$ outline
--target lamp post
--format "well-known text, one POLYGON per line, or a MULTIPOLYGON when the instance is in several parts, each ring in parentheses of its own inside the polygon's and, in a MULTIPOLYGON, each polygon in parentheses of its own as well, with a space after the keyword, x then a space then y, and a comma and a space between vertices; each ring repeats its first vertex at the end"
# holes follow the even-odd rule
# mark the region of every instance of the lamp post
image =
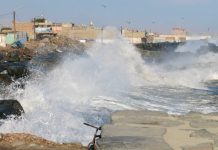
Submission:
POLYGON ((103 35, 104 30, 104 26, 102 26, 101 31, 101 42, 103 45, 103 39, 104 33, 103 35))

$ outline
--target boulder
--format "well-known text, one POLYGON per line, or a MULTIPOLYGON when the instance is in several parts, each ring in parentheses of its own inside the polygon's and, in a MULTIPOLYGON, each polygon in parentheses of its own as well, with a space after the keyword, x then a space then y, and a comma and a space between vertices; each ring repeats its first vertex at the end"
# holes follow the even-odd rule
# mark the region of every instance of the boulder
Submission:
POLYGON ((12 51, 8 53, 8 61, 12 62, 16 62, 20 61, 19 50, 14 50, 16 51, 12 51))
POLYGON ((8 73, 8 75, 12 76, 13 77, 18 78, 26 76, 28 74, 28 70, 26 65, 23 63, 9 63, 6 69, 8 73))
POLYGON ((17 117, 21 116, 24 112, 23 108, 20 103, 16 100, 8 99, 10 100, 0 100, 0 119, 6 119, 12 115, 15 115, 13 116, 17 117))

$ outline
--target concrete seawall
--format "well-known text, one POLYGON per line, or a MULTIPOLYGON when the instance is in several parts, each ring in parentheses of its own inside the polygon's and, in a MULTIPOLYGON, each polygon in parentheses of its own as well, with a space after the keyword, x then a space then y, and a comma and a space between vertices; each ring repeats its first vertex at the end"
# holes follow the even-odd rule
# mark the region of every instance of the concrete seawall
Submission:
POLYGON ((112 114, 111 119, 111 124, 107 124, 103 126, 102 133, 102 138, 97 141, 97 146, 99 150, 218 150, 218 113, 205 114, 197 113, 190 113, 184 116, 179 116, 169 115, 163 112, 145 111, 120 111, 112 114))

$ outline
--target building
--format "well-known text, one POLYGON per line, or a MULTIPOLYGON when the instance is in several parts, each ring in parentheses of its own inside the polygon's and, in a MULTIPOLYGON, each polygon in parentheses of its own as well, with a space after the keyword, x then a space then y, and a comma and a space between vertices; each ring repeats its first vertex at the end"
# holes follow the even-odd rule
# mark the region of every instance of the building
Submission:
POLYGON ((172 35, 177 35, 178 37, 178 35, 182 36, 186 36, 187 35, 187 31, 186 30, 181 28, 175 28, 177 27, 173 28, 172 29, 172 35))
POLYGON ((62 31, 62 24, 60 23, 54 23, 52 26, 52 32, 58 34, 60 34, 62 31))
POLYGON ((7 34, 3 33, 0 33, 0 47, 6 47, 6 38, 7 34))
POLYGON ((130 42, 135 44, 142 43, 142 40, 145 36, 145 32, 136 30, 126 29, 122 29, 122 33, 121 31, 123 37, 125 38, 130 42))
MULTIPOLYGON (((44 35, 49 36, 53 36, 57 34, 52 32, 53 23, 43 18, 37 18, 30 22, 15 22, 16 30, 16 31, 21 32, 26 32, 28 36, 28 39, 33 39, 39 37, 43 37, 44 35)), ((58 30, 57 28, 56 31, 58 30)))
POLYGON ((177 42, 175 43, 184 42, 186 41, 187 33, 185 29, 179 28, 173 28, 171 32, 173 33, 171 34, 165 34, 149 33, 147 36, 147 42, 150 43, 160 43, 167 42, 172 43, 177 42))
POLYGON ((28 36, 29 39, 34 39, 34 23, 32 22, 17 22, 15 23, 16 27, 16 31, 21 32, 26 32, 28 36))
POLYGON ((62 32, 60 34, 64 36, 67 36, 73 39, 78 40, 94 40, 100 38, 101 38, 102 30, 101 28, 97 28, 89 26, 71 26, 73 27, 66 26, 68 27, 64 26, 62 28, 62 32))
POLYGON ((15 35, 12 31, 10 34, 9 32, 6 36, 6 44, 9 45, 10 45, 16 42, 17 41, 19 41, 23 44, 28 41, 28 39, 27 32, 16 32, 15 35))
POLYGON ((208 40, 212 38, 213 37, 209 36, 205 35, 206 36, 187 36, 186 39, 187 41, 191 41, 202 40, 208 40))
POLYGON ((1 32, 0 33, 5 33, 12 32, 12 28, 8 27, 3 27, 2 29, 1 27, 1 32))

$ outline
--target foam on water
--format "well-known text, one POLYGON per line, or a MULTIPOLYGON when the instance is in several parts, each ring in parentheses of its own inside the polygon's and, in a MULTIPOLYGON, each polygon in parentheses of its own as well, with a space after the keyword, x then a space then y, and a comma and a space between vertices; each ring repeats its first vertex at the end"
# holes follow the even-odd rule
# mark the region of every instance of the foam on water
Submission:
MULTIPOLYGON (((203 88, 203 82, 217 77, 217 65, 218 55, 210 52, 204 55, 186 57, 180 56, 175 59, 166 57, 161 64, 155 63, 148 63, 143 60, 140 55, 129 42, 116 35, 113 41, 106 43, 97 43, 91 48, 87 50, 87 55, 74 57, 66 56, 60 64, 46 74, 33 77, 26 82, 25 89, 9 88, 9 96, 18 99, 26 112, 21 121, 7 120, 0 128, 0 132, 25 132, 35 134, 54 141, 61 142, 69 142, 76 141, 86 143, 90 140, 94 130, 87 127, 83 126, 83 122, 89 122, 95 125, 100 125, 108 121, 109 116, 112 111, 127 109, 145 109, 162 110, 176 113, 179 109, 181 112, 191 110, 195 105, 193 101, 189 102, 190 98, 184 101, 185 94, 181 94, 179 99, 179 91, 185 91, 184 88, 203 88), (170 89, 164 87, 176 87, 170 89), (181 90, 177 88, 183 87, 181 90)), ((198 106, 200 111, 205 107, 198 106)), ((216 111, 216 107, 210 110, 216 111)), ((190 91, 189 96, 192 96, 190 91)), ((186 52, 189 50, 182 50, 186 52)))

